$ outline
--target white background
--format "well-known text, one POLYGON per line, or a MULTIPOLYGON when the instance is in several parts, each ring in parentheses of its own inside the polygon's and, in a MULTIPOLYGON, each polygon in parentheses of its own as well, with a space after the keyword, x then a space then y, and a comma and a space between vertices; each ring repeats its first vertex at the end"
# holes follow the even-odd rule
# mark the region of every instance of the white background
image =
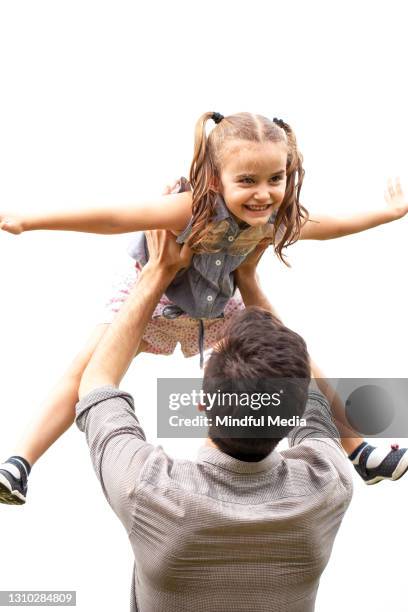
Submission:
MULTIPOLYGON (((158 193, 169 180, 188 172, 192 151, 194 122, 203 111, 214 110, 227 114, 244 110, 282 118, 294 126, 307 168, 302 201, 312 211, 347 215, 360 210, 381 209, 387 176, 399 174, 406 179, 407 118, 406 59, 406 22, 403 2, 266 2, 251 0, 191 2, 65 1, 8 2, 0 1, 0 211, 20 212, 130 203, 158 193)), ((115 271, 126 265, 126 238, 67 233, 33 232, 18 236, 0 235, 1 404, 0 455, 6 458, 46 395, 94 327, 115 271)), ((288 325, 303 334, 316 361, 332 377, 407 377, 406 274, 408 225, 405 219, 359 235, 330 242, 304 242, 289 249, 292 268, 287 269, 270 254, 261 264, 262 285, 288 325)), ((124 531, 104 499, 90 464, 85 438, 74 426, 33 468, 26 507, 0 506, 0 589, 77 589, 79 610, 128 610, 132 554, 124 531)), ((373 612, 389 609, 408 610, 406 582, 406 503, 408 479, 367 487, 356 477, 354 499, 338 535, 329 565, 322 578, 316 611, 356 611, 364 605, 373 612)), ((173 357, 140 356, 122 384, 135 395, 137 410, 149 438, 155 440, 155 377, 200 375, 197 358, 185 360, 178 351, 173 357)), ((199 441, 161 441, 170 454, 193 457, 199 441)))

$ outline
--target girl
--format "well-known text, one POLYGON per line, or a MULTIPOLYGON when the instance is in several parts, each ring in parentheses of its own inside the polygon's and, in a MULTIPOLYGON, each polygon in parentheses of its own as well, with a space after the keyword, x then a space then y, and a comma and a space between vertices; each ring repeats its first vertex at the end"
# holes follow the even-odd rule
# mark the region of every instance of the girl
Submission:
MULTIPOLYGON (((234 271, 261 241, 271 243, 278 257, 284 262, 284 249, 300 239, 330 239, 362 231, 404 216, 408 211, 399 182, 389 184, 386 209, 356 216, 343 220, 326 217, 310 217, 299 199, 304 174, 301 157, 292 128, 283 121, 245 113, 224 117, 218 113, 207 112, 196 123, 194 155, 190 171, 191 190, 186 180, 181 178, 178 193, 168 194, 154 201, 114 210, 91 210, 24 217, 0 215, 0 228, 14 234, 36 229, 65 230, 110 234, 152 229, 167 229, 176 234, 179 243, 185 243, 195 252, 190 267, 180 272, 167 290, 147 327, 139 350, 170 355, 179 341, 186 358, 210 347, 221 333, 225 322, 234 311, 244 307, 239 293, 235 293, 234 271), (212 119, 216 125, 207 138, 206 123, 212 119)), ((51 394, 37 423, 16 449, 16 454, 0 467, 0 502, 21 505, 26 501, 27 479, 31 467, 58 437, 73 423, 81 376, 99 340, 128 294, 148 256, 143 233, 139 232, 133 241, 131 254, 136 261, 133 271, 109 302, 106 320, 96 328, 88 342, 51 394)), ((397 480, 408 468, 408 449, 377 450, 358 438, 345 438, 342 443, 360 475, 370 484, 386 478, 397 480)))

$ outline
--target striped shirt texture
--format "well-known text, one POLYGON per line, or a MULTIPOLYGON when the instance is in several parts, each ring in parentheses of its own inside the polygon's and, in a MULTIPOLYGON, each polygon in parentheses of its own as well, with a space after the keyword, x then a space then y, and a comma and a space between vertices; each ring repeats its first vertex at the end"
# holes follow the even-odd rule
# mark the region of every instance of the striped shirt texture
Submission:
POLYGON ((76 422, 80 430, 85 432, 94 468, 106 498, 126 529, 135 558, 130 609, 134 612, 313 612, 320 577, 328 562, 335 537, 352 496, 351 468, 342 450, 327 401, 320 393, 310 390, 304 417, 308 426, 293 429, 289 438, 289 448, 280 452, 275 450, 262 461, 251 463, 235 459, 213 447, 202 446, 196 461, 171 459, 162 448, 146 442, 143 430, 136 416, 132 396, 114 387, 107 386, 92 391, 77 404, 76 422))

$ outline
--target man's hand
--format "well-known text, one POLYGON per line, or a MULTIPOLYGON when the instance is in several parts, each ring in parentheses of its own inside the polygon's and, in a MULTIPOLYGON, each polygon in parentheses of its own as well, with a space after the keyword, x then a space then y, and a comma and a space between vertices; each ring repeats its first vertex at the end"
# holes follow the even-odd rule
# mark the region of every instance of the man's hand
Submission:
POLYGON ((164 187, 163 195, 167 195, 171 194, 178 193, 181 185, 179 180, 181 179, 177 178, 170 184, 166 185, 165 189, 164 187))
POLYGON ((280 317, 272 306, 266 296, 263 292, 259 284, 256 272, 256 268, 261 258, 265 251, 271 243, 271 239, 263 239, 257 246, 248 256, 244 261, 235 271, 235 279, 244 303, 246 307, 255 306, 263 308, 272 313, 280 321, 280 317))
POLYGON ((237 276, 255 276, 257 266, 265 251, 271 244, 271 239, 265 238, 264 240, 260 241, 253 251, 249 253, 249 254, 246 258, 235 271, 235 273, 237 276))
POLYGON ((153 230, 146 233, 150 257, 148 263, 144 266, 139 278, 126 301, 112 323, 99 342, 83 374, 79 390, 79 399, 94 389, 107 385, 119 386, 120 382, 127 370, 139 346, 146 327, 160 298, 178 270, 189 265, 191 257, 191 251, 184 246, 180 248, 171 232, 164 230, 153 230))
POLYGON ((176 237, 168 230, 151 230, 145 232, 149 254, 149 260, 147 266, 150 268, 154 267, 162 269, 170 274, 175 275, 181 268, 186 268, 190 265, 192 254, 191 249, 185 245, 180 246, 176 241, 176 237))
MULTIPOLYGON (((149 254, 149 269, 153 266, 159 267, 164 269, 171 275, 175 275, 180 269, 187 268, 190 264, 192 255, 192 251, 186 245, 180 246, 176 241, 176 237, 169 230, 151 230, 145 232, 149 254)), ((180 179, 176 179, 172 183, 164 188, 163 195, 177 193, 180 187, 180 179)))

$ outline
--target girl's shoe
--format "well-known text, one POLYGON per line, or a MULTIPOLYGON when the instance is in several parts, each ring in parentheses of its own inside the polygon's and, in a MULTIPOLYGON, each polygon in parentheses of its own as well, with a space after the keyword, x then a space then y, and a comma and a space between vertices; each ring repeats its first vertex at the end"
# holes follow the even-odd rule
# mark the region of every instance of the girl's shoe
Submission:
POLYGON ((0 503, 15 505, 21 505, 25 503, 27 491, 27 483, 30 467, 27 461, 21 457, 10 457, 5 463, 0 465, 0 503))
POLYGON ((349 457, 353 464, 357 472, 365 482, 369 485, 375 484, 383 480, 397 480, 403 476, 408 470, 408 449, 404 448, 399 448, 398 444, 391 445, 391 450, 379 447, 373 447, 364 441, 349 457))

